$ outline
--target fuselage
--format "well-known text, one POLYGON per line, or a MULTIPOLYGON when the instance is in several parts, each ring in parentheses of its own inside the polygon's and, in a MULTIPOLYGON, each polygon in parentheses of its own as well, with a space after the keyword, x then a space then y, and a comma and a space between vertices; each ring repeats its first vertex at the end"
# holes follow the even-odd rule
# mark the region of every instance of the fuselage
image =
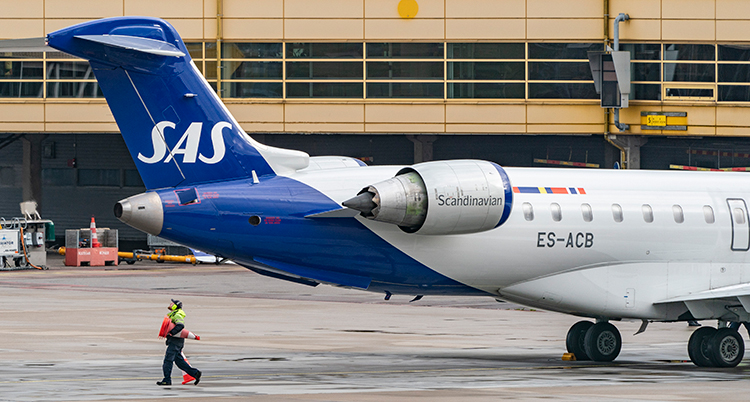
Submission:
POLYGON ((636 171, 605 171, 508 168, 504 169, 514 190, 510 218, 499 227, 480 233, 435 236, 406 233, 395 225, 368 220, 362 217, 312 218, 306 216, 340 208, 340 204, 368 185, 394 176, 402 167, 362 167, 301 172, 285 177, 261 178, 258 183, 243 180, 194 186, 199 201, 180 206, 177 193, 187 189, 158 191, 164 207, 163 237, 229 257, 246 264, 263 263, 283 270, 318 270, 326 273, 330 283, 355 287, 347 279, 371 280, 366 289, 381 292, 419 294, 480 294, 491 295, 542 308, 582 315, 624 318, 677 319, 667 305, 653 305, 672 296, 750 280, 747 264, 748 232, 746 198, 750 191, 743 174, 636 171), (252 216, 261 219, 257 225, 250 224, 252 216))

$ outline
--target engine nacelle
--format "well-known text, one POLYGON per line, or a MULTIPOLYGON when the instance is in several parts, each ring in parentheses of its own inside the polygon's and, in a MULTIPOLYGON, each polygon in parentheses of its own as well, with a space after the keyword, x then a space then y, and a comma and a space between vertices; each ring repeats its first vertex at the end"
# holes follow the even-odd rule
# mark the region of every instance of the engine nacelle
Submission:
POLYGON ((512 205, 512 189, 506 174, 500 166, 491 162, 475 160, 457 160, 453 161, 436 161, 417 164, 399 171, 395 177, 372 185, 364 189, 355 197, 344 202, 343 205, 360 211, 362 216, 373 220, 395 224, 406 232, 428 235, 460 234, 482 232, 498 227, 508 219, 512 205))

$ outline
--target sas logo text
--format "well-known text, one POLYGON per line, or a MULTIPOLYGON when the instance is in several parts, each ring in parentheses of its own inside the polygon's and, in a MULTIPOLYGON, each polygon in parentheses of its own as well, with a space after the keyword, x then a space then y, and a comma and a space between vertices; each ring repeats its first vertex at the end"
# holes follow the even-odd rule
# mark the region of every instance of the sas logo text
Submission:
POLYGON ((175 129, 175 123, 168 121, 161 121, 152 129, 151 136, 153 152, 153 156, 146 156, 141 153, 138 154, 138 159, 142 162, 149 164, 154 164, 163 160, 164 163, 169 163, 178 155, 182 155, 182 163, 195 163, 197 159, 206 164, 215 164, 221 161, 225 154, 226 149, 222 133, 223 129, 233 127, 229 122, 219 122, 215 124, 211 130, 211 141, 213 148, 213 154, 211 157, 198 153, 203 127, 203 122, 192 122, 174 146, 171 148, 171 152, 167 153, 167 145, 163 139, 167 137, 162 135, 166 129, 175 129))

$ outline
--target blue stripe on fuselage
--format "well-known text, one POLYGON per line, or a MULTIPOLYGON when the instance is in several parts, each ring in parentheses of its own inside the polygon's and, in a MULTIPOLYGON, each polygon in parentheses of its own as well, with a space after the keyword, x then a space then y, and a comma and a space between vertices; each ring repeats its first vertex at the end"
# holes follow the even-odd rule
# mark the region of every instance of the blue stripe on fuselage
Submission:
POLYGON ((265 176, 256 184, 244 179, 196 186, 201 202, 180 206, 174 191, 159 191, 164 207, 164 228, 160 236, 186 245, 234 259, 239 263, 251 264, 254 258, 272 260, 324 271, 327 277, 336 277, 330 273, 371 277, 370 291, 413 294, 444 294, 485 295, 486 293, 462 284, 435 272, 391 245, 372 232, 354 218, 309 219, 304 216, 334 209, 340 206, 318 191, 291 178, 265 176), (254 227, 249 221, 252 216, 261 217, 261 223, 254 227))

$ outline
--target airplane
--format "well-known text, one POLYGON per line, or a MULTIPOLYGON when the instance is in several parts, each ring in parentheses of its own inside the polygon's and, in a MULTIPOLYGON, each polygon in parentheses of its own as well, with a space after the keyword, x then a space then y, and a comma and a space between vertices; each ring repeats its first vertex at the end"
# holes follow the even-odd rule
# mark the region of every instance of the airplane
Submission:
POLYGON ((391 295, 451 295, 484 296, 585 318, 572 326, 566 335, 566 348, 577 360, 612 361, 621 353, 622 337, 612 321, 641 320, 641 333, 650 322, 685 322, 691 320, 717 320, 717 328, 704 326, 693 332, 687 345, 691 361, 699 367, 734 367, 744 358, 744 339, 728 323, 750 321, 750 229, 747 200, 750 196, 750 180, 740 173, 586 170, 502 167, 493 162, 478 160, 429 161, 408 166, 369 166, 348 156, 310 157, 307 153, 262 145, 246 134, 197 69, 177 31, 161 18, 117 17, 82 23, 48 34, 45 42, 52 48, 89 61, 147 190, 117 203, 113 211, 120 220, 136 229, 229 259, 259 274, 311 286, 321 283, 391 295))

